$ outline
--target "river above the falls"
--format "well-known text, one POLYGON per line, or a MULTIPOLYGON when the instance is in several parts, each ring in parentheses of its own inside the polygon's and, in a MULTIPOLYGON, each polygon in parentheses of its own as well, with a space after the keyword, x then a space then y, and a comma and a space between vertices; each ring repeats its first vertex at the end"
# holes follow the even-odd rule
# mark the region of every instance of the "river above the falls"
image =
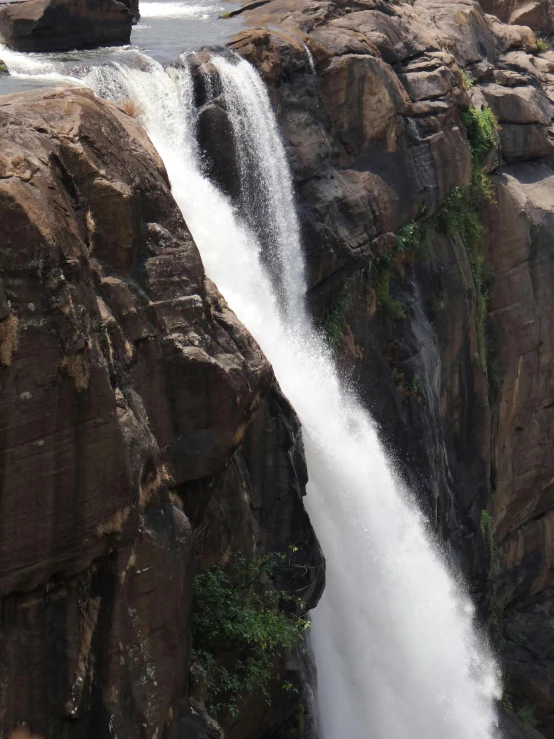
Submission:
POLYGON ((114 62, 125 63, 137 50, 163 64, 175 62, 181 54, 207 46, 222 45, 243 27, 241 17, 227 18, 219 17, 239 7, 241 3, 218 0, 140 0, 141 20, 132 28, 131 45, 120 47, 105 47, 97 49, 54 53, 21 54, 0 46, 0 57, 8 66, 10 74, 0 74, 0 95, 8 94, 61 83, 55 74, 63 70, 70 75, 72 69, 81 68, 85 69, 114 62), (52 66, 52 78, 44 74, 45 63, 52 66), (41 74, 32 75, 40 69, 41 74))

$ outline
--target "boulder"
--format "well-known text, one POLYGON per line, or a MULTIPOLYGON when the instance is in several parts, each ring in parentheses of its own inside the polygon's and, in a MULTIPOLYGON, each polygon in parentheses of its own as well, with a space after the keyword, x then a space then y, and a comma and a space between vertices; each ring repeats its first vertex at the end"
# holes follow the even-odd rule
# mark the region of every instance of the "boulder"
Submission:
POLYGON ((554 149, 554 139, 551 128, 551 124, 554 113, 554 106, 542 91, 531 85, 508 87, 492 83, 486 83, 472 91, 472 99, 477 108, 484 104, 492 110, 498 120, 501 151, 505 160, 510 163, 540 158, 551 154, 554 149))
POLYGON ((44 52, 129 44, 132 24, 138 13, 138 3, 134 0, 125 0, 121 3, 117 0, 29 0, 0 7, 0 36, 6 45, 15 50, 26 52, 44 52))
POLYGON ((554 29, 554 8, 550 0, 479 0, 485 12, 497 17, 502 21, 506 23, 517 25, 529 26, 535 31, 542 33, 551 33, 554 29))

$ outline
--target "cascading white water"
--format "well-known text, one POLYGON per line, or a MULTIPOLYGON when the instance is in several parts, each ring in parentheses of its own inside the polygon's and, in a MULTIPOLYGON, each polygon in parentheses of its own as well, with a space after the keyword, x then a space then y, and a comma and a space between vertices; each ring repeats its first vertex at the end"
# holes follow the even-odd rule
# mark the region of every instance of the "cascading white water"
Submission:
POLYGON ((495 661, 473 628, 474 609, 428 533, 423 518, 395 480, 369 417, 338 377, 331 353, 311 326, 303 308, 304 283, 302 254, 287 162, 267 96, 259 77, 246 62, 217 57, 214 62, 219 74, 238 145, 253 154, 261 170, 266 210, 274 214, 275 244, 282 265, 285 307, 264 267, 261 248, 252 230, 245 226, 227 199, 203 177, 193 134, 194 122, 190 74, 186 67, 167 71, 153 62, 144 71, 120 66, 93 70, 83 81, 108 98, 134 97, 151 138, 165 162, 175 196, 202 255, 207 271, 271 360, 278 379, 302 421, 310 481, 306 505, 327 560, 327 583, 321 602, 313 614, 312 638, 318 673, 318 701, 322 739, 492 739, 496 722, 494 702, 500 692, 495 661))
POLYGON ((264 243, 264 249, 275 250, 273 267, 280 270, 282 300, 288 322, 293 324, 305 322, 304 307, 304 264, 300 244, 299 231, 286 156, 280 140, 276 122, 263 82, 252 66, 239 59, 230 60, 221 56, 214 56, 212 62, 218 72, 229 117, 236 139, 239 143, 237 152, 242 183, 246 183, 252 176, 253 169, 259 173, 247 192, 256 191, 261 201, 258 205, 258 219, 269 220, 271 244, 264 243))

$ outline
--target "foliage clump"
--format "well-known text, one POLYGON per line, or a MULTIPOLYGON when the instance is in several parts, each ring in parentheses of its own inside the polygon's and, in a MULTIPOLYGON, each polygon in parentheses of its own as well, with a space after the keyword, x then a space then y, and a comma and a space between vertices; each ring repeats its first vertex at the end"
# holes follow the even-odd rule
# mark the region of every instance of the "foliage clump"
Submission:
POLYGON ((461 72, 462 82, 464 90, 468 91, 470 89, 474 86, 475 82, 475 80, 464 70, 460 70, 461 72))
POLYGON ((498 123, 494 114, 490 108, 484 108, 480 110, 474 107, 470 107, 460 115, 466 129, 469 149, 471 153, 474 166, 482 166, 484 158, 494 147, 496 143, 496 132, 498 127, 498 123))
POLYGON ((484 230, 479 213, 479 208, 482 203, 492 201, 494 197, 492 187, 483 167, 486 156, 496 146, 496 134, 498 123, 492 111, 488 107, 481 110, 471 107, 461 115, 467 131, 468 143, 472 158, 472 177, 469 187, 456 189, 448 198, 444 208, 451 235, 455 228, 466 249, 473 274, 476 290, 476 316, 478 352, 483 371, 487 372, 487 354, 485 326, 489 299, 484 268, 484 259, 482 244, 484 230))
POLYGON ((402 259, 424 259, 430 254, 432 247, 432 238, 434 223, 431 218, 425 221, 410 222, 401 227, 396 234, 396 244, 394 248, 384 254, 374 261, 371 274, 373 287, 376 298, 377 306, 383 315, 392 321, 405 320, 406 314, 401 304, 390 295, 390 284, 394 269, 402 259))
MULTIPOLYGON (((212 716, 217 717, 223 712, 235 717, 242 697, 258 689, 269 704, 268 684, 274 675, 275 663, 283 650, 294 646, 311 623, 305 617, 301 601, 276 588, 273 581, 278 565, 284 561, 287 555, 271 554, 249 562, 242 556, 236 557, 226 571, 215 565, 194 579, 191 625, 195 657, 207 674, 207 694, 206 707, 212 716)), ((284 683, 283 689, 292 689, 290 683, 284 683)))
POLYGON ((396 368, 393 367, 391 375, 393 381, 400 391, 407 397, 414 398, 418 396, 419 392, 419 387, 418 383, 419 379, 417 373, 411 376, 407 376, 396 368))
POLYGON ((536 42, 537 48, 538 53, 543 53, 549 50, 549 45, 546 39, 541 36, 537 36, 536 38, 536 42))
POLYGON ((539 723, 536 717, 532 708, 528 706, 523 706, 517 711, 517 715, 520 720, 526 725, 530 726, 533 728, 538 728, 539 723))

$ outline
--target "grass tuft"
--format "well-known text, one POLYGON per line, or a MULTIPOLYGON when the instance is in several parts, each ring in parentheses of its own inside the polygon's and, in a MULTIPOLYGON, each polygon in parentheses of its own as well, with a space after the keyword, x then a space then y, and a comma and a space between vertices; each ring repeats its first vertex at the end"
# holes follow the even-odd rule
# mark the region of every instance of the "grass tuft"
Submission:
POLYGON ((90 377, 90 360, 87 352, 84 352, 66 357, 60 362, 60 371, 65 374, 73 380, 75 386, 78 391, 83 391, 88 388, 90 377))
POLYGON ((133 98, 128 98, 121 102, 119 107, 128 115, 135 118, 139 117, 141 113, 141 109, 139 105, 133 98))
POLYGON ((469 91, 475 84, 475 80, 463 69, 459 71, 461 71, 462 83, 464 90, 469 91))

